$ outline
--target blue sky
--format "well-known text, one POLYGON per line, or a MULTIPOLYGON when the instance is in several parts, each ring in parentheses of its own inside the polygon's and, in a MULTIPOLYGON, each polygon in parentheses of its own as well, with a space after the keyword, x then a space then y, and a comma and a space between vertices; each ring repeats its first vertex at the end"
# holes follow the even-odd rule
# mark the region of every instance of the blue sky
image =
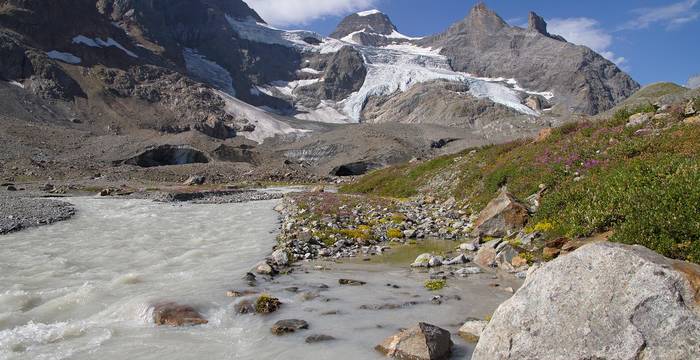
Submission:
MULTIPOLYGON (((533 10, 549 21, 551 32, 562 34, 571 42, 587 45, 617 63, 640 83, 645 84, 661 81, 671 81, 685 85, 689 78, 700 73, 700 0, 599 0, 577 1, 547 0, 485 0, 486 4, 512 25, 526 24, 528 11, 533 10)), ((245 0, 271 24, 284 28, 305 28, 326 35, 332 31, 343 16, 357 11, 377 8, 388 14, 401 32, 407 35, 419 36, 437 33, 464 17, 477 1, 471 0, 245 0)))

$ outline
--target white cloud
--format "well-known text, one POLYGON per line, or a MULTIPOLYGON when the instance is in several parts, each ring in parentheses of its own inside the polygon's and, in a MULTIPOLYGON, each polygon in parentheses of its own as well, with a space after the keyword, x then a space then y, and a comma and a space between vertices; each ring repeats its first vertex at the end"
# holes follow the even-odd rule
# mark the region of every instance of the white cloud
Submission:
POLYGON ((637 17, 622 25, 618 30, 633 30, 644 29, 654 24, 659 24, 669 30, 680 27, 684 24, 697 20, 700 16, 700 12, 695 8, 699 0, 688 0, 658 7, 642 8, 636 9, 631 12, 637 17))
POLYGON ((624 57, 620 57, 614 54, 610 49, 613 42, 613 36, 600 27, 599 22, 590 18, 580 17, 578 18, 557 18, 548 20, 548 31, 553 34, 561 35, 568 41, 575 44, 587 46, 609 60, 620 66, 627 61, 624 57))
POLYGON ((370 9, 378 0, 245 0, 249 6, 256 10, 265 21, 273 25, 281 26, 292 25, 302 25, 326 16, 345 15, 356 11, 370 9))
POLYGON ((696 89, 700 88, 700 74, 690 77, 686 86, 692 89, 696 89))

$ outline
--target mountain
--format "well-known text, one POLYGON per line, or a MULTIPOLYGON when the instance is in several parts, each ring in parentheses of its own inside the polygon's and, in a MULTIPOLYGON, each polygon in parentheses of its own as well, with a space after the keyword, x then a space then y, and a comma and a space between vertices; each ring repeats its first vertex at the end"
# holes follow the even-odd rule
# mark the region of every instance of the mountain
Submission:
MULTIPOLYGON (((0 164, 13 164, 11 174, 56 172, 60 177, 78 170, 122 175, 135 171, 130 164, 181 165, 183 159, 199 159, 197 169, 231 177, 313 173, 319 176, 346 163, 364 163, 379 166, 478 144, 499 142, 536 133, 539 129, 565 122, 571 113, 594 113, 608 109, 631 94, 639 86, 613 64, 586 48, 567 43, 563 38, 548 33, 544 19, 531 13, 529 29, 513 28, 482 4, 474 8, 467 18, 438 35, 420 38, 403 35, 387 15, 373 9, 347 16, 329 38, 306 30, 286 31, 270 26, 242 0, 0 0, 0 140, 6 145, 0 164)), ((182 176, 186 169, 161 167, 140 171, 160 179, 182 176)))
POLYGON ((556 112, 565 113, 579 113, 591 115, 609 109, 639 89, 639 84, 612 63, 590 49, 566 42, 563 38, 549 34, 544 20, 536 14, 530 13, 528 29, 509 26, 504 20, 482 3, 473 8, 468 16, 442 33, 422 40, 421 45, 441 49, 440 53, 448 58, 454 70, 490 77, 503 77, 516 79, 521 86, 537 91, 551 91, 554 95, 552 101, 556 112))

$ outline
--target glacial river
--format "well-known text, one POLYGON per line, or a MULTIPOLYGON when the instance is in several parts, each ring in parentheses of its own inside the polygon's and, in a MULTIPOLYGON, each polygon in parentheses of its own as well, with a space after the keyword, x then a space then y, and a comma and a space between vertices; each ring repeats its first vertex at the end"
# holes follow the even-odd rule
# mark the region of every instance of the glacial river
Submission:
MULTIPOLYGON (((226 290, 246 288, 241 276, 271 251, 279 224, 278 214, 272 210, 278 201, 266 201, 219 205, 167 204, 148 201, 87 198, 70 198, 79 215, 68 221, 0 237, 0 359, 335 359, 381 359, 372 347, 399 329, 424 321, 446 328, 454 333, 467 317, 485 317, 511 294, 488 285, 498 280, 488 274, 451 282, 444 295, 459 295, 463 299, 447 301, 438 306, 430 302, 432 295, 420 285, 427 275, 413 272, 407 268, 389 268, 373 265, 332 267, 328 270, 319 270, 312 265, 271 282, 260 282, 259 289, 271 292, 285 304, 279 312, 268 316, 236 315, 233 308, 237 300, 225 296, 226 290), (152 319, 152 304, 171 301, 194 306, 210 321, 204 326, 181 328, 154 326, 152 319), (310 329, 283 337, 272 336, 269 329, 276 320, 292 318, 309 321, 310 329), (337 341, 307 345, 303 339, 312 334, 332 335, 337 341), (340 277, 359 278, 369 283, 363 287, 340 287, 337 282, 340 277), (405 304, 414 303, 399 309, 381 309, 383 305, 405 304), (288 287, 298 287, 298 292, 287 291, 288 287)), ((455 334, 455 358, 463 359, 470 354, 473 346, 463 342, 455 334)))

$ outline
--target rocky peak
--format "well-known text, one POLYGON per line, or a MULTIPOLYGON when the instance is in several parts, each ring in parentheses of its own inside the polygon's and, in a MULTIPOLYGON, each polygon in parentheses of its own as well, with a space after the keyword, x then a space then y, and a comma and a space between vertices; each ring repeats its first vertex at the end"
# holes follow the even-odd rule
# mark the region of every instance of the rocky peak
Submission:
POLYGON ((390 35, 396 31, 397 29, 388 16, 378 10, 371 10, 353 14, 343 19, 336 29, 330 36, 337 39, 340 39, 355 32, 364 31, 371 34, 390 35))
POLYGON ((534 12, 530 11, 528 18, 528 31, 536 32, 542 35, 558 40, 562 41, 566 41, 562 36, 550 34, 547 29, 547 24, 543 17, 540 16, 534 12))
POLYGON ((545 20, 540 16, 534 12, 530 11, 528 18, 528 30, 535 31, 544 35, 548 35, 547 28, 547 24, 545 20))
POLYGON ((507 23, 495 12, 487 7, 482 1, 472 8, 468 16, 467 21, 471 29, 492 32, 497 31, 505 27, 508 27, 507 23))

